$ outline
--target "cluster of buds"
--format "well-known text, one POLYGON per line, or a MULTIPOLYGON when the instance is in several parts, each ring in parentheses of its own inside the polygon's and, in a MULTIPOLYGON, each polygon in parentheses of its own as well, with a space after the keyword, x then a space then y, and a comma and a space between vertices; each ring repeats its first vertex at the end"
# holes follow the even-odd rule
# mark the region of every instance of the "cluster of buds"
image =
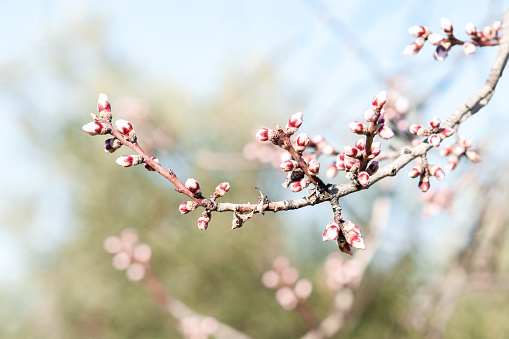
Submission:
POLYGON ((448 146, 440 150, 440 155, 445 156, 449 156, 447 165, 446 166, 446 172, 452 171, 457 165, 461 156, 465 156, 474 163, 477 163, 481 161, 481 158, 478 152, 470 149, 473 144, 471 139, 459 139, 454 145, 448 146))
MULTIPOLYGON (((363 117, 369 123, 369 126, 357 121, 349 122, 349 128, 353 133, 366 136, 357 141, 354 146, 349 145, 344 147, 344 152, 337 155, 335 164, 338 171, 347 171, 347 177, 355 181, 362 186, 367 186, 370 182, 370 176, 376 173, 379 167, 378 161, 373 160, 380 154, 381 148, 381 142, 373 142, 374 136, 378 134, 382 139, 389 140, 395 135, 390 126, 385 124, 385 115, 384 106, 387 101, 387 92, 383 91, 373 98, 371 107, 365 110, 363 117)), ((333 169, 328 169, 329 173, 333 175, 333 169)))
POLYGON ((445 177, 445 173, 443 169, 436 165, 428 165, 426 161, 419 160, 417 165, 410 169, 409 173, 409 177, 413 178, 420 177, 418 185, 422 192, 426 192, 430 189, 429 177, 434 176, 437 180, 442 181, 445 177))
MULTIPOLYGON (((271 130, 266 128, 262 128, 258 130, 256 134, 256 138, 261 141, 270 141, 277 144, 282 129, 277 125, 278 129, 276 130, 271 130)), ((303 116, 301 112, 298 112, 291 116, 287 125, 286 126, 286 130, 285 135, 289 136, 293 135, 303 123, 303 116)))
POLYGON ((435 147, 439 147, 441 142, 443 139, 452 135, 456 132, 454 129, 445 127, 446 128, 440 128, 441 121, 439 117, 435 117, 431 119, 429 125, 429 129, 417 124, 412 124, 409 128, 409 132, 420 137, 426 136, 428 143, 435 147))
POLYGON ((336 240, 341 251, 349 254, 353 256, 353 251, 352 247, 358 249, 365 249, 365 245, 359 227, 352 222, 348 220, 342 220, 338 223, 335 221, 333 221, 328 224, 323 232, 322 237, 323 241, 336 240))
POLYGON ((467 55, 476 53, 476 46, 491 46, 499 44, 498 32, 501 27, 501 21, 495 21, 492 26, 486 26, 482 31, 478 29, 472 23, 468 23, 465 27, 465 31, 469 36, 472 41, 463 41, 458 39, 454 36, 452 23, 446 18, 441 18, 441 27, 446 35, 445 39, 441 34, 433 33, 427 27, 415 25, 407 31, 417 39, 405 48, 403 54, 408 55, 417 54, 422 48, 426 41, 437 47, 434 54, 435 59, 439 61, 445 60, 451 47, 455 45, 463 45, 463 52, 467 55))
POLYGON ((336 292, 344 288, 353 288, 359 285, 362 275, 362 271, 360 263, 354 259, 347 259, 337 252, 332 252, 327 258, 324 265, 325 281, 327 287, 332 291, 336 292))
POLYGON ((262 277, 262 282, 265 287, 272 289, 277 289, 275 297, 278 303, 284 308, 288 310, 293 310, 300 304, 306 303, 312 291, 312 283, 306 279, 299 279, 299 271, 290 265, 289 260, 285 257, 279 257, 274 260, 272 269, 265 272, 262 277))
POLYGON ((109 253, 114 255, 112 262, 115 269, 120 270, 126 270, 126 276, 131 281, 139 281, 143 279, 147 272, 149 263, 151 256, 151 249, 149 245, 142 243, 138 243, 139 240, 137 231, 131 228, 128 228, 121 232, 120 236, 111 236, 106 239, 103 244, 104 249, 109 253))

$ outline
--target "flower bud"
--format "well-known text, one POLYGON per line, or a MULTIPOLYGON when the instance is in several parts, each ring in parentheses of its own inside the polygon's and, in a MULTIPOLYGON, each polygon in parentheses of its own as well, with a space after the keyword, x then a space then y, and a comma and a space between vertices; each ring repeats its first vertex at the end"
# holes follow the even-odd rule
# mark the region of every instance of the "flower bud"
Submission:
POLYGON ((392 139, 390 138, 394 137, 394 133, 391 128, 387 125, 381 125, 378 129, 378 133, 381 138, 387 140, 392 139))
POLYGON ((130 122, 121 119, 116 121, 115 122, 116 130, 128 139, 131 139, 135 134, 135 132, 130 122))
POLYGON ((345 156, 343 161, 345 169, 350 171, 356 164, 354 159, 350 157, 346 156, 345 156))
POLYGON ((477 29, 475 25, 471 23, 467 23, 465 27, 465 29, 466 33, 472 37, 476 37, 477 31, 477 29))
POLYGON ((361 135, 365 133, 367 131, 367 127, 363 124, 357 121, 353 121, 348 124, 349 129, 354 133, 361 135))
POLYGON ((94 136, 95 135, 103 135, 109 133, 110 131, 109 127, 104 123, 103 123, 95 121, 87 124, 82 127, 82 130, 90 135, 94 136))
POLYGON ((345 166, 344 162, 345 156, 342 152, 340 155, 339 153, 337 157, 336 158, 336 163, 335 163, 337 170, 341 171, 346 169, 345 166))
POLYGON ((449 173, 450 172, 457 166, 459 160, 458 156, 454 155, 451 155, 449 158, 448 162, 445 168, 445 172, 449 173))
POLYGON ((385 104, 387 100, 387 95, 388 97, 387 91, 381 91, 372 101, 372 109, 376 110, 380 110, 385 104))
POLYGON ((302 125, 303 121, 303 114, 300 112, 298 112, 291 116, 289 119, 288 125, 293 128, 297 128, 297 129, 302 125))
POLYGON ((200 196, 202 192, 199 183, 193 178, 188 178, 185 183, 185 185, 190 192, 196 197, 196 196, 200 196))
POLYGON ((130 167, 136 165, 137 165, 143 162, 143 157, 139 155, 124 155, 116 159, 116 163, 121 166, 126 167, 130 167))
POLYGON ((267 141, 269 138, 269 130, 266 128, 262 128, 257 131, 256 138, 261 141, 267 141))
POLYGON ((150 261, 151 255, 152 254, 151 249, 149 245, 144 243, 142 243, 135 246, 133 252, 133 256, 136 261, 143 263, 147 263, 150 261))
POLYGON ((325 242, 331 240, 337 240, 339 236, 340 228, 338 224, 334 222, 330 222, 326 227, 322 234, 323 242, 325 242))
POLYGON ((429 136, 428 139, 429 144, 430 144, 435 147, 439 147, 440 145, 441 139, 438 134, 433 134, 429 136))
POLYGON ((311 174, 316 175, 319 173, 320 163, 316 160, 313 159, 308 162, 308 168, 311 174))
POLYGON ((440 44, 442 42, 443 38, 440 34, 436 33, 433 33, 429 35, 427 39, 431 44, 436 46, 440 44))
POLYGON ((496 34, 498 31, 501 27, 501 22, 499 21, 495 21, 492 26, 492 27, 496 34))
POLYGON ((105 152, 113 153, 114 152, 122 146, 122 145, 119 139, 115 138, 110 138, 105 141, 105 145, 104 146, 105 152))
POLYGON ((422 26, 415 25, 408 29, 408 31, 412 36, 416 37, 420 37, 426 34, 426 28, 422 26))
POLYGON ((427 131, 424 127, 416 124, 412 124, 409 129, 410 133, 411 133, 418 136, 422 136, 426 135, 427 131))
POLYGON ((369 182, 370 177, 368 173, 364 171, 358 174, 358 179, 357 181, 363 186, 364 186, 368 185, 370 181, 369 182))
POLYGON ((439 128, 441 122, 439 117, 433 117, 430 122, 429 124, 430 130, 435 130, 439 128))
POLYGON ((285 172, 289 172, 291 171, 298 166, 297 162, 293 160, 286 160, 280 164, 280 166, 281 170, 285 172))
POLYGON ((441 20, 441 27, 447 35, 452 35, 453 33, 453 28, 452 24, 450 20, 444 17, 441 20))
POLYGON ((105 119, 106 120, 111 121, 112 116, 111 113, 111 107, 106 94, 100 93, 98 101, 97 109, 100 114, 101 118, 105 119))
POLYGON ((223 195, 230 190, 230 184, 227 182, 223 182, 216 187, 214 192, 214 196, 219 197, 225 196, 223 195))
POLYGON ((473 44, 469 42, 465 42, 463 46, 463 48, 464 54, 468 55, 475 54, 476 52, 476 46, 473 44))
POLYGON ((182 202, 179 206, 179 210, 181 214, 186 214, 196 209, 198 205, 196 202, 192 201, 185 201, 187 202, 182 202))
POLYGON ((330 165, 329 165, 326 171, 326 177, 329 179, 331 179, 335 177, 338 171, 337 165, 338 164, 334 163, 330 165))
POLYGON ((376 117, 376 113, 373 109, 369 108, 365 110, 363 115, 364 119, 368 122, 375 122, 376 117))
POLYGON ((460 143, 466 148, 471 148, 473 144, 473 141, 472 140, 467 138, 464 138, 460 140, 460 143))
MULTIPOLYGON (((155 171, 155 169, 148 164, 146 162, 144 166, 148 171, 155 171)), ((155 157, 151 157, 151 158, 155 163, 160 164, 159 160, 155 157)))
POLYGON ((490 26, 485 26, 483 30, 483 33, 485 37, 489 40, 493 39, 494 38, 496 34, 492 27, 490 26))
POLYGON ((366 144, 365 139, 361 138, 356 142, 355 147, 356 148, 360 151, 361 151, 365 150, 365 146, 366 144))
POLYGON ((469 150, 468 149, 465 153, 466 157, 470 160, 475 163, 477 163, 481 161, 481 157, 480 156, 477 152, 469 150))
POLYGON ((418 185, 422 192, 424 193, 428 191, 430 187, 429 180, 430 179, 426 176, 421 176, 420 180, 418 185))
POLYGON ((440 138, 443 139, 452 135, 456 132, 456 130, 451 128, 443 128, 439 133, 440 138))
POLYGON ((451 146, 447 146, 447 147, 440 149, 439 154, 442 156, 447 156, 452 153, 452 148, 451 146))
POLYGON ((289 186, 291 191, 293 192, 297 192, 301 191, 304 187, 303 188, 301 180, 295 180, 291 182, 289 186))
POLYGON ((373 142, 371 146, 371 155, 374 157, 378 156, 380 154, 381 150, 381 143, 379 142, 373 142))
POLYGON ((429 167, 430 174, 434 176, 435 176, 436 179, 440 181, 444 179, 445 177, 445 172, 440 167, 436 165, 433 165, 429 167))
POLYGON ((368 166, 367 165, 366 171, 370 176, 376 173, 379 168, 379 162, 377 161, 371 161, 368 166))
POLYGON ((434 55, 434 58, 438 61, 444 61, 446 58, 448 54, 447 50, 444 46, 440 45, 436 48, 434 55))
POLYGON ((415 42, 414 42, 406 46, 403 52, 404 55, 412 55, 416 54, 422 49, 422 45, 419 45, 415 42))
POLYGON ((348 145, 349 146, 344 146, 344 154, 347 156, 352 157, 356 157, 359 152, 359 151, 356 147, 348 145))
POLYGON ((208 227, 210 219, 210 216, 206 215, 207 214, 203 214, 198 218, 197 225, 200 230, 206 230, 208 227))
POLYGON ((304 133, 298 136, 296 140, 296 145, 295 149, 300 152, 304 151, 309 144, 310 144, 310 140, 308 135, 304 133))
POLYGON ((355 248, 364 250, 365 246, 359 227, 352 222, 348 220, 342 224, 343 232, 344 235, 348 243, 355 248))
POLYGON ((416 165, 409 171, 408 176, 412 178, 416 178, 416 177, 421 175, 422 174, 424 170, 423 166, 419 165, 416 165))

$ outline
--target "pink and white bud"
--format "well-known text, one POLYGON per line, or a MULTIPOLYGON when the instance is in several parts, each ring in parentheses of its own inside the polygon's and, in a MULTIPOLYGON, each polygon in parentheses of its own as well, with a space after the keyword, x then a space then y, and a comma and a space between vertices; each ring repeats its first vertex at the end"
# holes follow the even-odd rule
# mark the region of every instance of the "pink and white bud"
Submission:
POLYGON ((346 169, 344 161, 344 155, 343 153, 338 155, 336 159, 336 163, 335 163, 337 170, 342 171, 346 169))
POLYGON ((197 196, 201 195, 202 192, 199 183, 193 178, 188 178, 185 183, 186 188, 195 196, 197 196))
POLYGON ((465 153, 466 157, 470 160, 475 163, 477 163, 481 161, 481 157, 480 156, 477 152, 469 150, 468 149, 465 153))
POLYGON ((364 138, 360 138, 356 143, 355 146, 359 151, 363 151, 365 148, 366 143, 364 138))
POLYGON ((462 139, 458 142, 466 148, 471 148, 473 145, 473 141, 471 139, 467 138, 464 138, 462 139))
POLYGON ((424 193, 428 191, 430 187, 429 180, 430 179, 426 176, 421 176, 421 178, 419 182, 418 186, 421 190, 424 193))
POLYGON ((422 26, 415 25, 408 29, 408 31, 412 36, 416 37, 420 37, 426 34, 426 28, 422 26))
POLYGON ((343 164, 344 162, 344 168, 349 171, 353 169, 356 164, 355 159, 351 158, 352 157, 345 156, 344 159, 343 164))
POLYGON ((82 127, 82 130, 90 135, 94 136, 95 135, 103 135, 109 133, 110 131, 109 127, 104 123, 103 123, 95 121, 87 124, 82 127))
POLYGON ((415 42, 414 42, 406 46, 403 52, 404 55, 414 55, 418 53, 422 48, 423 47, 419 45, 415 42))
POLYGON ((316 175, 319 173, 320 163, 316 160, 313 159, 309 161, 307 165, 308 165, 308 168, 311 174, 316 175))
POLYGON ((440 34, 436 33, 433 33, 428 36, 428 40, 431 44, 436 46, 440 44, 442 42, 443 38, 440 34))
POLYGON ((116 163, 121 166, 124 167, 129 167, 137 165, 142 163, 143 161, 143 157, 139 155, 124 155, 116 159, 116 163))
POLYGON ((104 148, 105 152, 109 153, 113 153, 114 152, 122 146, 122 145, 119 139, 115 138, 110 138, 105 141, 104 148))
POLYGON ((368 166, 367 165, 366 171, 370 176, 374 174, 378 171, 379 167, 379 162, 377 161, 371 161, 368 166))
POLYGON ((304 188, 302 184, 301 180, 295 180, 291 182, 289 186, 291 191, 294 192, 299 192, 304 188))
POLYGON ((179 210, 181 214, 186 214, 196 209, 198 205, 196 202, 192 201, 185 201, 187 202, 182 202, 179 206, 179 210))
POLYGON ((370 181, 370 177, 368 173, 364 171, 358 174, 358 179, 357 181, 363 186, 364 186, 368 185, 370 181))
POLYGON ((329 156, 334 154, 336 151, 332 145, 327 143, 321 148, 321 152, 325 155, 329 156))
POLYGON ((348 124, 349 129, 354 133, 361 135, 365 133, 367 131, 367 127, 363 124, 357 121, 353 121, 348 124))
POLYGON ((198 219, 197 224, 198 228, 201 230, 206 230, 208 227, 210 221, 210 217, 207 215, 202 214, 198 219))
POLYGON ((439 117, 433 117, 430 122, 429 124, 430 130, 435 130, 439 128, 440 126, 441 121, 439 117))
POLYGON ((435 147, 439 147, 440 145, 441 139, 439 135, 437 134, 433 134, 429 136, 428 139, 429 144, 430 144, 435 147))
POLYGON ((256 138, 261 141, 267 141, 269 138, 269 130, 266 128, 262 128, 258 130, 256 134, 256 138))
POLYGON ((453 28, 452 24, 450 20, 444 17, 441 20, 441 27, 447 35, 452 35, 453 33, 453 28))
POLYGON ((338 164, 334 163, 330 165, 329 165, 326 171, 326 177, 329 179, 331 179, 335 177, 338 171, 337 165, 338 164))
POLYGON ((371 146, 371 155, 374 157, 378 156, 380 154, 381 150, 381 142, 373 142, 371 146))
POLYGON ((295 149, 300 152, 304 151, 309 144, 310 144, 310 140, 309 136, 305 133, 303 133, 298 136, 296 140, 296 145, 295 149))
MULTIPOLYGON (((144 166, 148 171, 155 171, 155 169, 148 164, 146 162, 144 166)), ((160 164, 159 160, 155 157, 151 157, 151 158, 155 163, 160 164)))
POLYGON ((359 151, 356 147, 348 145, 349 146, 344 146, 344 154, 347 156, 356 158, 355 157, 358 155, 359 151))
POLYGON ((497 35, 491 26, 485 26, 483 30, 483 33, 485 37, 489 40, 491 40, 497 35))
POLYGON ((448 55, 447 49, 444 46, 440 45, 436 48, 434 55, 434 58, 438 61, 444 61, 448 55))
POLYGON ((223 182, 216 187, 214 192, 214 196, 219 197, 225 196, 223 195, 230 190, 230 184, 227 182, 223 182))
POLYGON ((410 133, 411 133, 418 136, 423 136, 427 134, 427 129, 422 126, 416 124, 412 124, 409 129, 410 133))
POLYGON ((458 156, 454 155, 451 155, 449 158, 448 162, 445 168, 445 172, 449 173, 450 172, 455 169, 455 168, 457 165, 459 160, 458 156))
POLYGON ((369 108, 365 110, 363 114, 364 119, 368 122, 375 122, 376 117, 376 113, 373 109, 369 108))
POLYGON ((495 21, 492 26, 492 27, 496 34, 498 32, 501 27, 501 22, 499 21, 495 21))
POLYGON ((451 146, 447 146, 447 147, 440 149, 439 154, 442 156, 447 156, 452 153, 452 148, 451 146))
POLYGON ((476 52, 476 46, 473 44, 469 42, 465 42, 463 46, 463 48, 464 54, 468 55, 475 54, 476 52))
POLYGON ((357 249, 361 249, 364 250, 365 246, 359 227, 352 222, 348 220, 342 224, 343 232, 345 238, 350 245, 357 249))
POLYGON ((111 115, 111 108, 107 95, 101 92, 98 99, 98 103, 97 107, 98 111, 100 114, 101 118, 105 119, 110 121, 112 116, 111 115))
POLYGON ((135 246, 133 252, 133 256, 136 261, 147 264, 149 262, 152 254, 151 249, 151 248, 148 244, 142 243, 135 246))
POLYGON ((129 139, 135 135, 135 132, 130 122, 121 119, 116 121, 115 120, 115 124, 117 131, 127 138, 129 139))
POLYGON ((291 127, 299 129, 298 128, 302 125, 303 121, 303 114, 300 112, 298 112, 291 116, 289 119, 288 125, 291 127))
POLYGON ((383 90, 385 91, 381 91, 372 101, 372 109, 376 110, 380 110, 385 104, 388 96, 387 91, 383 90))
POLYGON ((434 176, 436 179, 440 181, 444 179, 445 177, 445 172, 440 167, 436 165, 433 165, 429 167, 430 174, 434 176))
POLYGON ((388 140, 394 137, 394 133, 391 128, 387 125, 381 125, 378 129, 378 133, 381 138, 387 140, 388 140))
POLYGON ((456 130, 451 128, 444 128, 440 130, 439 134, 441 138, 442 139, 443 139, 452 135, 456 132, 456 130))
POLYGON ((331 240, 337 240, 339 236, 339 234, 340 228, 338 224, 334 222, 330 222, 326 227, 322 234, 323 242, 325 242, 331 240))
POLYGON ((423 173, 424 169, 422 165, 417 165, 410 169, 410 170, 408 174, 410 178, 415 178, 423 173))
POLYGON ((465 30, 468 35, 476 37, 478 31, 475 25, 471 23, 467 23, 465 27, 465 30))
POLYGON ((280 169, 285 172, 289 172, 296 168, 298 165, 296 161, 292 160, 284 160, 280 165, 280 169))

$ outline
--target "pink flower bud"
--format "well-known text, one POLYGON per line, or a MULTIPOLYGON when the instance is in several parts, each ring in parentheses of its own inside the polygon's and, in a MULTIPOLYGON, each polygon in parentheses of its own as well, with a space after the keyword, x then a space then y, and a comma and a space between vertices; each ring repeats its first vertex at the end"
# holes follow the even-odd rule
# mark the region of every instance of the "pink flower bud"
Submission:
POLYGON ((421 165, 416 165, 418 166, 415 166, 410 170, 408 174, 410 178, 415 178, 423 173, 424 169, 421 165))
POLYGON ((418 136, 422 136, 426 135, 427 131, 424 127, 416 124, 412 124, 409 129, 410 133, 414 134, 418 136))
POLYGON ((439 152, 439 154, 442 156, 447 156, 452 153, 452 147, 450 146, 446 146, 448 147, 442 148, 439 152))
POLYGON ((438 61, 444 61, 448 55, 447 50, 444 46, 440 45, 436 48, 434 55, 434 58, 438 61))
POLYGON ((353 121, 348 124, 349 129, 354 133, 361 135, 364 134, 365 131, 367 131, 367 127, 363 124, 357 121, 353 121))
POLYGON ((256 138, 261 141, 267 141, 269 138, 269 130, 266 128, 260 128, 256 134, 256 138))
POLYGON ((334 154, 336 152, 332 145, 328 144, 326 144, 321 148, 321 152, 325 155, 329 156, 334 154))
POLYGON ((355 147, 351 146, 347 145, 349 146, 344 146, 344 154, 347 156, 352 157, 356 157, 359 152, 359 150, 355 147))
POLYGON ((130 122, 120 119, 115 122, 115 124, 117 131, 127 138, 130 139, 133 135, 134 137, 135 132, 130 122))
POLYGON ((492 27, 496 34, 498 31, 501 27, 501 22, 499 21, 495 21, 492 26, 492 27))
POLYGON ((476 46, 473 44, 469 42, 465 42, 463 46, 463 48, 464 54, 468 55, 475 54, 476 52, 476 46))
POLYGON ((304 187, 303 188, 301 180, 295 180, 291 182, 289 186, 291 191, 293 192, 297 192, 301 191, 304 187))
POLYGON ((214 194, 216 197, 220 197, 224 196, 225 193, 229 191, 230 187, 230 185, 228 182, 224 182, 220 184, 215 188, 214 194))
POLYGON ((143 162, 143 157, 139 155, 124 155, 120 157, 116 160, 117 164, 124 167, 130 167, 136 165, 137 165, 143 162))
POLYGON ((364 186, 368 185, 370 181, 369 182, 370 177, 368 173, 364 171, 358 174, 358 182, 363 186, 364 186))
POLYGON ((345 160, 345 156, 342 152, 340 155, 339 153, 337 157, 336 158, 336 166, 337 170, 341 171, 346 169, 345 167, 344 158, 345 160))
POLYGON ((426 28, 422 26, 415 25, 408 29, 408 31, 412 36, 416 37, 420 37, 425 34, 426 34, 426 28))
POLYGON ((439 147, 440 145, 441 140, 440 136, 436 134, 433 134, 429 136, 428 139, 429 144, 430 144, 435 147, 439 147))
POLYGON ((452 146, 452 151, 455 155, 459 156, 463 155, 465 151, 465 147, 459 144, 456 144, 452 146))
POLYGON ((373 109, 369 108, 365 110, 363 115, 364 119, 368 122, 374 122, 376 118, 376 113, 373 109))
POLYGON ((457 166, 459 160, 458 156, 454 155, 451 155, 449 158, 448 162, 445 168, 445 172, 449 173, 450 172, 457 166))
POLYGON ((346 170, 352 170, 352 169, 356 164, 354 159, 350 157, 346 156, 344 158, 344 166, 346 170))
POLYGON ((136 261, 143 263, 147 263, 150 261, 151 255, 152 254, 151 249, 149 245, 144 243, 142 243, 135 246, 133 252, 133 256, 136 261))
POLYGON ((439 117, 433 117, 430 122, 429 124, 430 128, 430 130, 435 130, 439 128, 441 122, 439 117))
MULTIPOLYGON (((144 167, 149 171, 154 171, 156 170, 149 165, 150 164, 145 163, 144 167)), ((155 163, 160 164, 159 160, 155 157, 151 157, 151 158, 155 163)))
POLYGON ((100 93, 98 101, 97 109, 100 114, 101 118, 111 121, 111 107, 106 94, 100 93))
POLYGON ((308 168, 311 174, 316 175, 319 173, 320 163, 316 160, 313 159, 308 162, 308 168))
POLYGON ((467 23, 465 27, 465 30, 468 35, 472 36, 476 36, 477 32, 477 29, 475 25, 471 23, 467 23))
POLYGON ((343 232, 345 238, 349 244, 355 248, 364 250, 365 249, 365 245, 363 240, 361 234, 359 227, 352 222, 348 220, 342 224, 343 232))
POLYGON ((387 91, 381 91, 372 101, 372 108, 375 110, 380 110, 385 104, 387 100, 387 95, 388 97, 387 91))
POLYGON ((198 228, 201 230, 206 230, 208 227, 210 219, 211 218, 207 215, 202 214, 198 219, 197 224, 198 228))
POLYGON ((444 128, 440 130, 439 134, 441 138, 442 139, 443 139, 452 135, 456 132, 456 130, 451 128, 444 128))
POLYGON ((428 40, 431 44, 436 46, 440 44, 442 42, 443 38, 440 34, 436 33, 433 33, 428 36, 428 40))
POLYGON ((304 151, 309 144, 310 144, 310 140, 308 135, 304 133, 298 136, 296 140, 296 145, 295 149, 300 152, 304 151))
POLYGON ((404 55, 413 55, 418 53, 422 48, 422 46, 420 46, 415 42, 414 42, 406 46, 403 52, 404 55))
POLYGON ((298 112, 291 116, 289 119, 288 125, 291 127, 295 128, 299 128, 302 125, 303 121, 303 114, 300 112, 298 112))
POLYGON ((179 206, 179 210, 181 214, 186 214, 196 209, 198 205, 195 202, 191 201, 185 201, 187 202, 182 202, 179 206))
POLYGON ((338 224, 334 222, 330 222, 326 227, 322 234, 323 242, 325 242, 331 240, 337 240, 339 236, 339 234, 340 228, 338 224))
POLYGON ((477 152, 469 150, 468 149, 465 153, 466 157, 470 160, 475 163, 477 163, 481 161, 481 157, 480 156, 477 152))
POLYGON ((122 145, 119 139, 115 138, 110 138, 105 141, 105 145, 104 146, 105 152, 113 153, 114 152, 122 146, 122 145))
POLYGON ((108 126, 104 123, 103 123, 95 121, 87 124, 82 127, 82 130, 90 135, 94 136, 95 135, 103 135, 110 132, 110 130, 108 126))
POLYGON ((373 142, 371 146, 371 155, 374 157, 378 156, 380 154, 381 150, 381 143, 379 142, 373 142))
POLYGON ((429 167, 430 174, 434 176, 435 176, 436 179, 440 181, 444 179, 445 178, 445 174, 443 170, 438 166, 437 165, 433 165, 429 167))
POLYGON ((453 28, 452 24, 450 20, 444 17, 441 20, 441 27, 447 35, 452 35, 453 33, 453 28))
POLYGON ((185 183, 185 185, 188 189, 194 196, 198 196, 201 195, 202 192, 199 183, 193 178, 188 178, 185 183))
POLYGON ((490 26, 485 26, 483 30, 483 33, 485 37, 489 40, 493 39, 496 35, 496 34, 492 27, 490 26))
POLYGON ((293 160, 287 160, 283 162, 280 165, 281 170, 286 172, 290 172, 291 171, 298 166, 297 162, 293 160))
POLYGON ((393 136, 394 138, 394 133, 390 127, 386 125, 381 125, 378 129, 378 133, 381 138, 387 140, 392 138, 393 136))
POLYGON ((376 173, 379 168, 379 162, 377 161, 371 161, 368 166, 367 165, 366 171, 370 176, 376 173))
POLYGON ((338 171, 338 169, 336 163, 332 163, 334 164, 329 165, 326 171, 326 177, 329 179, 331 179, 335 177, 338 171))
POLYGON ((458 142, 466 148, 471 148, 473 144, 473 141, 471 139, 467 138, 464 138, 462 139, 458 142))
POLYGON ((422 192, 424 193, 428 191, 430 187, 429 180, 429 179, 430 178, 421 176, 421 178, 418 185, 422 192))
POLYGON ((365 145, 366 145, 365 139, 362 138, 360 139, 356 142, 355 146, 359 151, 363 151, 365 149, 365 145))

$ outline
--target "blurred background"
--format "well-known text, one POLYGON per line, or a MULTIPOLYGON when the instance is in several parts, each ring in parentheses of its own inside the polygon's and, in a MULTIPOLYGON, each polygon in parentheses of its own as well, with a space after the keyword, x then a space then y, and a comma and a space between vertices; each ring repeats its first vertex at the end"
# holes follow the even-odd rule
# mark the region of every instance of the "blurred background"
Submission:
MULTIPOLYGON (((182 216, 177 207, 184 200, 164 178, 139 167, 124 169, 114 163, 118 155, 131 153, 123 148, 113 155, 103 151, 104 137, 87 135, 80 128, 89 122, 100 92, 109 95, 114 119, 131 120, 141 146, 184 181, 191 176, 199 181, 206 196, 223 180, 233 187, 221 201, 257 202, 259 188, 273 201, 303 197, 279 186, 286 176, 271 164, 278 153, 253 139, 258 127, 285 124, 292 113, 303 111, 304 123, 300 130, 312 136, 320 134, 338 150, 357 139, 346 127, 351 120, 359 120, 375 94, 389 89, 411 123, 426 125, 434 115, 444 120, 485 82, 498 48, 480 48, 475 55, 465 56, 460 48, 453 48, 445 62, 435 62, 432 46, 426 45, 417 56, 403 56, 403 49, 414 40, 406 30, 417 23, 441 34, 440 18, 451 19, 457 37, 467 39, 463 26, 470 21, 481 28, 502 18, 509 5, 508 1, 390 1, 228 1, 4 1, 0 2, 0 96, 2 160, 0 190, 0 338, 150 338, 207 337, 207 330, 190 333, 185 322, 158 308, 146 284, 127 280, 125 273, 112 268, 112 256, 103 249, 104 240, 129 228, 136 229, 139 241, 151 246, 151 270, 169 294, 195 311, 255 338, 290 338, 303 336, 315 324, 330 316, 334 337, 369 338, 499 338, 509 336, 508 314, 509 258, 506 229, 508 217, 505 151, 509 81, 503 77, 490 104, 460 127, 461 138, 471 138, 483 161, 475 166, 465 157, 443 182, 431 181, 431 190, 424 195, 404 169, 397 177, 384 180, 368 190, 342 198, 343 216, 361 226, 368 249, 351 257, 340 254, 335 242, 322 243, 321 232, 333 216, 328 205, 254 217, 240 229, 232 231, 230 213, 215 214, 206 233, 196 228, 197 212, 182 216), (291 287, 298 280, 304 288, 297 305, 276 290, 284 271, 292 273, 284 283, 291 287)), ((435 150, 430 152, 428 162, 445 167, 448 161, 435 150)), ((322 173, 335 158, 322 156, 322 173)), ((404 142, 392 139, 381 147, 401 146, 404 142)), ((346 182, 341 173, 329 182, 346 182)))

